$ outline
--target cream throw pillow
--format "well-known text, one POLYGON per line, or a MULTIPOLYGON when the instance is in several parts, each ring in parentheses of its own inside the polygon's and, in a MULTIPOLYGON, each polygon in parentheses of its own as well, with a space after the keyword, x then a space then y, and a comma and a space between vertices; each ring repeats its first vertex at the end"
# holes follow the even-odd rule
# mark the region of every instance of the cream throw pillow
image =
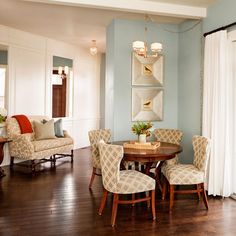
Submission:
POLYGON ((48 139, 52 139, 56 138, 55 135, 54 124, 54 120, 52 119, 45 123, 44 124, 40 122, 34 121, 34 125, 35 139, 38 140, 48 139))

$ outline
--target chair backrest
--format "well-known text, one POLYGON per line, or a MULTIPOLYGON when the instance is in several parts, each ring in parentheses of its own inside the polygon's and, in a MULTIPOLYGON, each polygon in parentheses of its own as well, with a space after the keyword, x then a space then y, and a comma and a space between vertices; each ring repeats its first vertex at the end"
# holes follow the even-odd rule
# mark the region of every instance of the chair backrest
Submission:
POLYGON ((194 163, 193 161, 194 166, 198 168, 199 170, 204 171, 206 170, 207 162, 209 157, 210 151, 210 139, 207 138, 202 136, 196 135, 192 137, 192 139, 194 154, 194 163))
POLYGON ((116 192, 116 190, 118 183, 120 179, 120 163, 123 157, 124 151, 123 153, 123 148, 122 146, 106 144, 104 143, 100 143, 99 146, 100 160, 101 164, 102 176, 103 185, 106 190, 110 192, 116 192))
POLYGON ((180 145, 182 139, 183 133, 182 131, 174 129, 155 129, 154 132, 154 134, 158 141, 162 142, 166 142, 180 145))
MULTIPOLYGON (((157 141, 171 143, 175 144, 180 145, 183 136, 183 132, 179 130, 173 129, 155 129, 154 132, 154 134, 157 139, 157 141)), ((168 165, 173 165, 178 163, 178 155, 176 155, 176 157, 165 162, 168 165)))
POLYGON ((111 137, 111 130, 107 129, 101 129, 99 130, 92 130, 88 132, 91 148, 92 155, 92 159, 93 167, 97 168, 101 168, 100 161, 99 151, 98 147, 99 141, 103 140, 106 143, 110 141, 111 137))

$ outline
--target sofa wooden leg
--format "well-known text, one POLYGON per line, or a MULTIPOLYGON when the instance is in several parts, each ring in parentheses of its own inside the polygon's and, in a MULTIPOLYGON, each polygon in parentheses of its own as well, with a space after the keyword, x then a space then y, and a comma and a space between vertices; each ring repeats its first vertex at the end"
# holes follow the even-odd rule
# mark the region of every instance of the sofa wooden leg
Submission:
POLYGON ((56 165, 56 155, 53 155, 53 159, 52 157, 53 161, 54 168, 56 165))
POLYGON ((10 168, 12 171, 14 164, 14 157, 12 155, 10 158, 10 168))
POLYGON ((75 150, 71 150, 71 163, 73 163, 74 151, 75 150))
POLYGON ((31 173, 34 175, 36 171, 35 167, 36 165, 35 160, 31 160, 31 173))

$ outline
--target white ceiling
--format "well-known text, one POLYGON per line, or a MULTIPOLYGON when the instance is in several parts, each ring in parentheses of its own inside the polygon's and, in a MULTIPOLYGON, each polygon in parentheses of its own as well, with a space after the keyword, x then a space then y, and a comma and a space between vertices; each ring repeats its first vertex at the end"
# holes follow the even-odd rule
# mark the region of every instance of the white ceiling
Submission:
MULTIPOLYGON (((0 24, 16 28, 25 31, 48 37, 89 48, 92 39, 97 40, 97 44, 100 51, 104 51, 105 49, 106 26, 115 18, 132 19, 144 19, 144 14, 136 13, 132 13, 125 11, 99 9, 84 7, 72 6, 60 5, 34 2, 37 0, 29 0, 25 1, 17 0, 0 0, 0 24)), ((191 0, 157 0, 159 1, 152 0, 152 2, 165 2, 176 4, 186 4, 194 6, 206 7, 216 1, 214 0, 201 0, 197 1, 191 0)), ((152 20, 161 23, 173 23, 178 24, 186 19, 186 17, 175 17, 151 15, 152 20)))
POLYGON ((184 5, 200 7, 207 7, 211 5, 217 1, 215 0, 143 0, 146 1, 159 2, 175 4, 184 5))

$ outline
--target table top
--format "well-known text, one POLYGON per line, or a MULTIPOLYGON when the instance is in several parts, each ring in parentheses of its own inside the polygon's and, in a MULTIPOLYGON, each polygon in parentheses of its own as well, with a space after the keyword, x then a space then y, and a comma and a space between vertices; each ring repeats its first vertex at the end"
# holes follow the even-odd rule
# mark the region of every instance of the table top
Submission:
POLYGON ((9 139, 2 137, 0 137, 0 143, 5 143, 11 141, 9 139))
MULTIPOLYGON (((163 161, 168 160, 175 157, 175 155, 182 152, 182 147, 179 145, 164 142, 160 142, 160 147, 154 150, 135 149, 129 148, 124 148, 124 160, 129 161, 146 162, 163 161)), ((117 141, 112 143, 118 145, 123 145, 124 142, 128 142, 126 141, 117 141)))

